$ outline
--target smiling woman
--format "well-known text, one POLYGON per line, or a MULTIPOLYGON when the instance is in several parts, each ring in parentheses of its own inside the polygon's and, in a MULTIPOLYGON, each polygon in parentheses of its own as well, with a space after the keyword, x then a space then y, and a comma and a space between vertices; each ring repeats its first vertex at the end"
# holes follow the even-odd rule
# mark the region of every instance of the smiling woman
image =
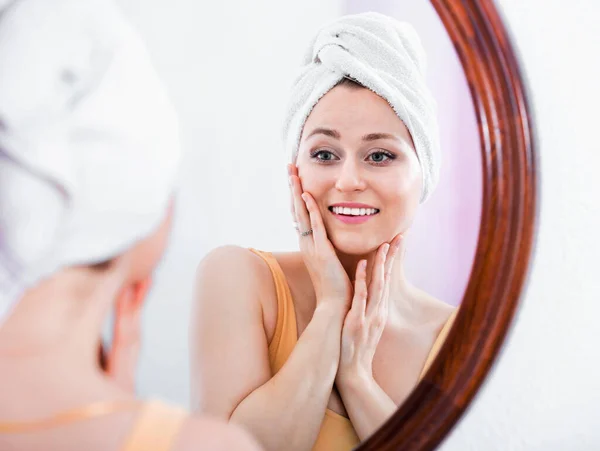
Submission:
POLYGON ((293 161, 288 167, 293 213, 297 226, 300 251, 278 254, 232 246, 218 248, 202 260, 198 271, 192 341, 192 388, 198 410, 246 426, 268 450, 350 450, 375 432, 398 408, 421 378, 439 348, 453 320, 456 309, 412 285, 405 275, 404 264, 405 233, 410 229, 419 206, 433 193, 438 176, 438 130, 434 101, 424 82, 424 55, 419 39, 411 26, 380 14, 371 13, 342 17, 320 31, 311 46, 312 51, 292 92, 284 134, 293 161), (236 285, 229 282, 232 272, 238 277, 236 285))

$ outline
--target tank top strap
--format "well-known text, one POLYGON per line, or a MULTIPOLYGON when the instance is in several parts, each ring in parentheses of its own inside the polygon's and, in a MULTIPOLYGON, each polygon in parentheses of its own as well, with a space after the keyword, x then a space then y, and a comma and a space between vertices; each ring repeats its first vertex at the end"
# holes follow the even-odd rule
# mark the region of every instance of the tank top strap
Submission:
POLYGON ((297 329, 295 312, 293 300, 289 286, 283 270, 275 258, 271 253, 250 248, 249 250, 263 259, 268 266, 272 274, 275 285, 277 302, 277 318, 275 332, 269 346, 269 358, 273 375, 282 367, 292 351, 297 342, 297 329))
POLYGON ((188 415, 187 411, 181 408, 169 405, 157 400, 152 400, 145 403, 135 424, 129 436, 120 451, 169 451, 171 450, 180 431, 188 415))
POLYGON ((418 380, 421 380, 433 362, 446 339, 447 336, 453 324, 457 314, 459 308, 456 308, 451 314, 445 323, 437 337, 428 355, 418 380))

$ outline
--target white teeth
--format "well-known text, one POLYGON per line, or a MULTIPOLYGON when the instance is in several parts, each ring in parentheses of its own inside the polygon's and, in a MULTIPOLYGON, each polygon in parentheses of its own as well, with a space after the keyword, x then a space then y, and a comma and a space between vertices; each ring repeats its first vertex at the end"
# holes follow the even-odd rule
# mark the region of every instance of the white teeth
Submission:
POLYGON ((341 214, 349 216, 363 216, 368 215, 366 216, 372 215, 378 212, 378 209, 368 208, 359 208, 337 207, 338 206, 331 208, 335 214, 341 214))

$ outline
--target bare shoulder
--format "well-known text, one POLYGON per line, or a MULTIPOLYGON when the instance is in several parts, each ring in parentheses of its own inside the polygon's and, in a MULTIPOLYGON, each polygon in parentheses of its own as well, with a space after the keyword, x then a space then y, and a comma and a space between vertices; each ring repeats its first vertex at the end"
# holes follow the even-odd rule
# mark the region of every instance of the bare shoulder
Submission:
POLYGON ((200 450, 213 451, 228 451, 232 450, 249 451, 258 451, 261 449, 256 442, 250 435, 240 428, 234 425, 229 424, 224 421, 203 417, 192 417, 187 419, 183 425, 175 444, 172 448, 173 451, 196 451, 200 450))
MULTIPOLYGON (((196 284, 197 292, 208 291, 213 295, 220 293, 240 293, 244 296, 227 297, 229 299, 240 299, 247 298, 252 295, 262 298, 271 291, 272 277, 269 267, 263 259, 250 250, 239 246, 228 245, 213 249, 202 259, 197 268, 196 275, 196 284)), ((204 297, 200 296, 200 301, 204 297)))
POLYGON ((218 247, 210 251, 201 261, 198 266, 197 275, 201 277, 206 275, 215 276, 223 275, 219 278, 225 278, 230 281, 251 283, 270 277, 270 272, 268 266, 263 259, 249 249, 233 245, 227 245, 218 247))
POLYGON ((251 309, 261 316, 268 340, 272 335, 276 323, 277 307, 276 291, 271 271, 264 259, 249 249, 232 245, 226 245, 211 250, 199 263, 196 273, 195 304, 197 309, 205 313, 207 309, 212 312, 217 309, 230 315, 236 312, 246 312, 251 309), (215 303, 216 298, 219 302, 215 303))

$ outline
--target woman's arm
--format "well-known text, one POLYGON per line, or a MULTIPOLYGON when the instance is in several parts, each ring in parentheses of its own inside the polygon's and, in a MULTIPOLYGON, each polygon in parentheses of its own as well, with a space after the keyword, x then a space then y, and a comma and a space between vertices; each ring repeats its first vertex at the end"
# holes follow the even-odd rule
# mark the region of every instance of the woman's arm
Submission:
POLYGON ((195 405, 200 412, 227 419, 243 426, 256 437, 266 450, 310 450, 318 434, 337 370, 339 359, 341 330, 345 311, 328 307, 334 303, 320 302, 318 308, 287 361, 278 373, 272 376, 268 356, 268 345, 263 323, 263 314, 259 297, 266 287, 272 287, 272 277, 269 270, 259 257, 242 248, 224 247, 210 253, 201 264, 198 271, 191 339, 192 359, 192 388, 195 405))
POLYGON ((240 451, 262 451, 262 449, 254 438, 240 427, 221 421, 215 419, 202 416, 190 416, 183 425, 172 447, 172 451, 229 451, 233 450, 240 451))
POLYGON ((357 375, 347 378, 343 383, 336 383, 344 404, 344 405, 356 432, 361 441, 365 440, 384 424, 394 413, 398 407, 395 402, 391 399, 379 385, 371 375, 357 375))

